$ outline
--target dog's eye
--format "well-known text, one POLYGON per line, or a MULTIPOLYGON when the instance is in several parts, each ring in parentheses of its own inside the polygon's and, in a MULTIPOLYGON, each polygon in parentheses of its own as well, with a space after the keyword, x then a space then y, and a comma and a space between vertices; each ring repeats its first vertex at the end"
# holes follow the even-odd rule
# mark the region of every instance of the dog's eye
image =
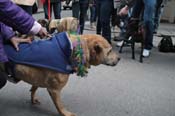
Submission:
POLYGON ((107 53, 108 56, 112 51, 112 49, 110 49, 107 53))

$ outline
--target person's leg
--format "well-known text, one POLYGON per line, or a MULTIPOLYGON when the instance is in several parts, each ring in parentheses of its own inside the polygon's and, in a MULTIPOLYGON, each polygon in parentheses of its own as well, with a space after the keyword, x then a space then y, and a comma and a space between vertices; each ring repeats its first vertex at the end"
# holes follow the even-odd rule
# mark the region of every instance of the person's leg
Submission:
POLYGON ((94 10, 96 10, 94 5, 92 6, 90 6, 90 26, 91 28, 95 28, 96 16, 96 11, 94 10))
POLYGON ((43 5, 44 12, 45 18, 46 19, 48 19, 48 3, 46 1, 43 5))
POLYGON ((57 3, 52 3, 54 13, 55 19, 61 19, 61 2, 55 2, 57 3))
POLYGON ((80 3, 80 33, 83 34, 84 26, 87 13, 88 5, 90 4, 86 3, 80 3))
POLYGON ((101 14, 101 1, 99 0, 97 2, 96 8, 97 12, 97 25, 96 32, 97 34, 101 35, 101 29, 102 31, 101 26, 101 18, 100 20, 101 14))
POLYGON ((113 5, 113 1, 106 0, 102 2, 101 3, 101 16, 99 17, 101 21, 102 29, 102 35, 110 44, 111 42, 111 32, 110 23, 110 19, 112 12, 113 5))
POLYGON ((93 6, 90 6, 90 23, 93 23, 93 6))
POLYGON ((79 2, 75 2, 73 3, 72 4, 72 16, 78 19, 79 19, 79 10, 80 10, 79 6, 79 2))
POLYGON ((160 20, 160 16, 162 11, 163 5, 162 7, 163 0, 156 0, 156 6, 155 13, 154 26, 154 31, 156 34, 159 24, 160 20))
MULTIPOLYGON (((46 1, 43 5, 44 12, 45 18, 45 19, 49 19, 48 12, 48 2, 46 1)), ((50 4, 50 14, 52 17, 52 4, 50 4)))
POLYGON ((6 75, 2 72, 0 70, 0 89, 4 87, 7 82, 7 80, 6 75))
POLYGON ((135 18, 139 18, 143 8, 144 8, 144 5, 143 0, 136 0, 135 5, 133 7, 132 14, 131 12, 131 17, 135 18))
POLYGON ((144 0, 144 13, 143 17, 145 32, 145 44, 144 42, 145 46, 145 49, 150 50, 151 50, 151 49, 153 45, 153 36, 154 26, 154 22, 153 18, 154 20, 154 16, 155 10, 156 0, 144 0))
POLYGON ((90 6, 90 22, 92 23, 96 21, 96 6, 92 5, 94 6, 90 6))

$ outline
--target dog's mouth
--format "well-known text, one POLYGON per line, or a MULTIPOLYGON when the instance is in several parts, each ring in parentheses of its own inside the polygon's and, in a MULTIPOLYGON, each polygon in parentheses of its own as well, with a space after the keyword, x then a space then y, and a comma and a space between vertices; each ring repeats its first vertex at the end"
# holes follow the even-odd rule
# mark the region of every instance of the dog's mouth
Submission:
POLYGON ((116 66, 120 60, 122 58, 118 58, 114 61, 110 61, 110 60, 104 62, 106 63, 102 63, 105 65, 110 66, 116 66))

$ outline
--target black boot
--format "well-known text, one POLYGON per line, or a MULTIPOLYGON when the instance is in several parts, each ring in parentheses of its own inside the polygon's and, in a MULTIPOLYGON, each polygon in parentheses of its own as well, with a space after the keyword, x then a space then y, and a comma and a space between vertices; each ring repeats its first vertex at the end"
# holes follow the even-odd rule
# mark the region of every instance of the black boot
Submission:
POLYGON ((7 82, 7 75, 5 75, 5 73, 0 71, 0 89, 5 86, 5 85, 7 82))
POLYGON ((14 69, 15 71, 15 65, 11 62, 5 62, 4 64, 6 75, 7 73, 7 80, 13 83, 18 83, 20 80, 16 78, 15 73, 14 69))

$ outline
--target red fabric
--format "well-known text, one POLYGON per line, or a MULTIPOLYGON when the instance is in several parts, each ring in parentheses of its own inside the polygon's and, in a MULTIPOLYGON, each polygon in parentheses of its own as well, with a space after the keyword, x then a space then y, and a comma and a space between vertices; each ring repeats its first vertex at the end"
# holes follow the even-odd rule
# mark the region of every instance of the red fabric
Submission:
POLYGON ((40 1, 44 4, 46 0, 42 0, 40 1))
POLYGON ((48 19, 51 20, 51 16, 50 5, 50 0, 48 0, 48 19))

